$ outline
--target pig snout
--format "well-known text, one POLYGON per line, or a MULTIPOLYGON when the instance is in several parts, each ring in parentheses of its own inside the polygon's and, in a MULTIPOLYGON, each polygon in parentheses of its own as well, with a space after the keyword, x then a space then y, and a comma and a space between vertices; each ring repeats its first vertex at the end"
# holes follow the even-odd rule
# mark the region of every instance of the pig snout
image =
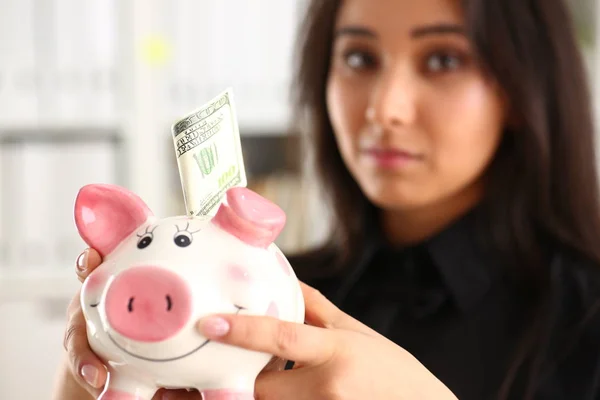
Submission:
POLYGON ((106 298, 106 313, 108 322, 113 329, 124 337, 141 342, 157 342, 171 338, 185 326, 191 316, 192 308, 192 296, 190 288, 180 276, 168 270, 153 266, 141 266, 128 269, 117 275, 107 291, 106 298))

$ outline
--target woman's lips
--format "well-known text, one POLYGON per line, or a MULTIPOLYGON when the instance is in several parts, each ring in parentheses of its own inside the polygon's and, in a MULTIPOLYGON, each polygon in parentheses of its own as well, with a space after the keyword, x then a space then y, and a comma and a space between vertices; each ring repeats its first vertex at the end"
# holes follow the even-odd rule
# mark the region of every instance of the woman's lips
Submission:
POLYGON ((393 169, 401 168, 420 161, 423 158, 417 154, 397 149, 370 148, 363 150, 363 154, 372 162, 377 166, 382 168, 393 169))

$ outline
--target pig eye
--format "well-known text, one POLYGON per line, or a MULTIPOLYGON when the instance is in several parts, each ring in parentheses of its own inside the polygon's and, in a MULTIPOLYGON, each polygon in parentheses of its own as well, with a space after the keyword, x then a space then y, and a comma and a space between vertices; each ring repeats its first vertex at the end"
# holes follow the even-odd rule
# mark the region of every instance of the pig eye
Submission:
POLYGON ((185 247, 189 246, 192 242, 192 236, 190 233, 186 232, 179 232, 175 235, 174 240, 175 244, 180 247, 185 247))
POLYGON ((143 249, 149 246, 151 243, 153 239, 153 235, 151 233, 147 233, 143 235, 142 235, 138 241, 137 245, 138 249, 143 249))
POLYGON ((150 227, 148 226, 143 234, 136 234, 139 238, 137 245, 138 249, 143 249, 149 246, 153 240, 153 232, 156 227, 150 231, 150 227))
POLYGON ((175 244, 179 247, 188 247, 192 243, 193 239, 193 234, 198 232, 199 230, 193 232, 189 231, 189 226, 190 224, 188 220, 186 227, 183 230, 176 225, 177 231, 175 234, 173 239, 175 244))

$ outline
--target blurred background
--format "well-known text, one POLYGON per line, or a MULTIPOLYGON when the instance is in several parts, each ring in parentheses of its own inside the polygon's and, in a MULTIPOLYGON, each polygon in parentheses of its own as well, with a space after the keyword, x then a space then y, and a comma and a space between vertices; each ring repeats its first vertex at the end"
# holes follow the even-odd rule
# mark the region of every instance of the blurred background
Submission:
MULTIPOLYGON (((234 90, 249 186, 280 205, 287 212, 289 221, 277 243, 286 251, 300 250, 318 243, 327 232, 326 218, 313 179, 303 173, 298 156, 299 136, 290 130, 288 93, 295 35, 306 0, 0 0, 0 319, 4 328, 0 330, 0 399, 49 399, 57 366, 60 362, 67 304, 80 286, 74 275, 75 258, 85 247, 73 224, 73 203, 80 186, 95 182, 122 184, 140 195, 159 216, 185 213, 170 127, 173 123, 230 86, 234 90)), ((600 99, 600 77, 597 62, 600 53, 595 26, 600 19, 600 9, 593 0, 570 0, 595 97, 600 99)))

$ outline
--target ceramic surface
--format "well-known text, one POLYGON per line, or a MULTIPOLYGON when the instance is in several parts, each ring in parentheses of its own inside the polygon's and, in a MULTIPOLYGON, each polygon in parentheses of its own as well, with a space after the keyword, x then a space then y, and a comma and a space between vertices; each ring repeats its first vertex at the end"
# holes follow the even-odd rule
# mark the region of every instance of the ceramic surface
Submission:
POLYGON ((101 400, 150 400, 159 388, 194 388, 200 390, 206 399, 252 399, 255 378, 272 356, 210 341, 200 335, 196 328, 197 321, 204 316, 215 313, 266 315, 301 324, 304 320, 304 301, 295 273, 278 247, 273 243, 285 224, 285 214, 279 207, 247 188, 231 188, 215 217, 195 217, 179 216, 158 219, 137 195, 119 186, 94 184, 81 188, 75 203, 75 222, 80 235, 88 245, 101 253, 104 262, 85 280, 81 293, 81 304, 87 323, 88 340, 93 351, 104 360, 111 375, 101 400))

